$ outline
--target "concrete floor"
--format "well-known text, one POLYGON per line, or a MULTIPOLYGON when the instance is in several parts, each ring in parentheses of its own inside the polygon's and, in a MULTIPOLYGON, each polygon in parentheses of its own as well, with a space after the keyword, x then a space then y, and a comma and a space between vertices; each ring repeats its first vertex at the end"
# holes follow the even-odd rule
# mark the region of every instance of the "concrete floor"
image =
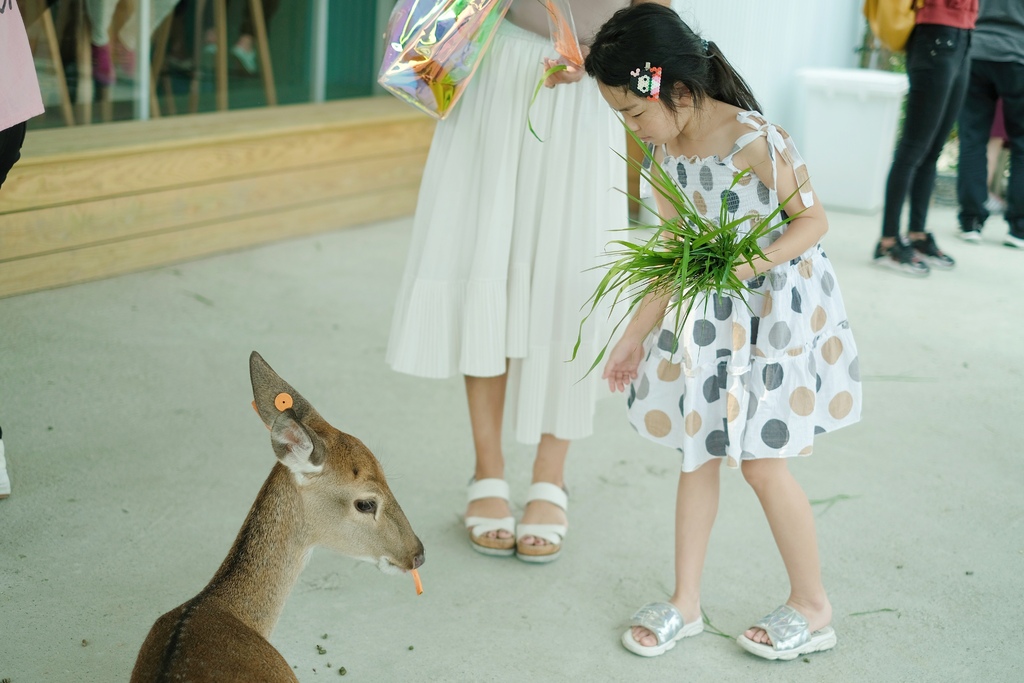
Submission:
MULTIPOLYGON (((273 461, 265 430, 253 415, 246 359, 255 348, 334 424, 364 439, 383 461, 392 487, 426 548, 425 594, 417 598, 411 581, 323 550, 313 553, 272 638, 302 681, 335 680, 342 665, 354 681, 663 681, 1018 681, 1024 679, 1024 649, 1017 646, 1024 572, 1024 482, 1020 272, 1024 254, 999 245, 1005 226, 993 219, 981 246, 962 245, 953 238, 954 212, 936 208, 929 224, 960 265, 921 281, 879 271, 868 263, 879 217, 833 213, 826 247, 836 266, 861 353, 866 405, 863 423, 820 439, 815 456, 792 464, 815 506, 824 572, 835 610, 838 648, 791 663, 770 664, 743 653, 731 640, 707 633, 649 661, 626 652, 617 641, 633 609, 670 593, 677 454, 639 439, 625 421, 621 396, 600 401, 597 434, 572 446, 569 475, 571 528, 563 559, 547 567, 484 557, 468 549, 460 519, 466 482, 471 473, 471 446, 461 380, 431 381, 394 374, 383 362, 393 300, 410 231, 410 220, 376 224, 83 285, 0 300, 0 407, 14 495, 0 503, 0 677, 15 683, 124 681, 153 619, 201 590, 223 558, 273 461)), ((714 627, 733 636, 786 599, 785 574, 760 507, 738 472, 725 471, 721 506, 705 571, 703 605, 714 627)), ((529 479, 530 449, 509 442, 507 452, 514 501, 520 505, 529 479)))

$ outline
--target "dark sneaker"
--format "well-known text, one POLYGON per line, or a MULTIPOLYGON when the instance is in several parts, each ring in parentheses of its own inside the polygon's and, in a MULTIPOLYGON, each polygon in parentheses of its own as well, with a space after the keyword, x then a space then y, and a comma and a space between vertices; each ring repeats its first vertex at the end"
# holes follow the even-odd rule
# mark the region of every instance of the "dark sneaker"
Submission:
POLYGON ((1013 248, 1024 249, 1024 237, 1016 235, 1012 232, 1009 232, 1004 240, 1004 245, 1013 248))
POLYGON ((895 243, 887 248, 883 248, 880 241, 876 246, 874 254, 874 264, 880 267, 889 268, 906 275, 917 277, 927 276, 930 272, 929 266, 917 256, 913 247, 909 244, 898 239, 895 243))
POLYGON ((938 248, 932 233, 925 233, 925 237, 921 239, 911 240, 910 244, 919 257, 925 261, 931 268, 935 268, 947 270, 955 267, 955 260, 943 252, 938 248))

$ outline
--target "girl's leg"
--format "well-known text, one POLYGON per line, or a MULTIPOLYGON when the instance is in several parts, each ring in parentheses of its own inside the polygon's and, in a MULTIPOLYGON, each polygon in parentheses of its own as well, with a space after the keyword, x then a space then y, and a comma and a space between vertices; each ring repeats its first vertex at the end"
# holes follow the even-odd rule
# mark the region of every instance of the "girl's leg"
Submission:
POLYGON ((117 0, 86 0, 85 8, 91 24, 91 43, 96 46, 104 46, 108 44, 110 26, 118 3, 117 0))
MULTIPOLYGON (((475 452, 475 462, 474 479, 504 478, 504 462, 502 450, 502 428, 507 374, 493 377, 464 376, 475 452)), ((466 513, 467 517, 474 516, 497 519, 509 516, 510 510, 505 500, 497 498, 482 498, 469 503, 466 513)), ((493 538, 512 538, 508 531, 494 531, 484 535, 493 538)))
MULTIPOLYGON (((678 485, 676 507, 675 560, 676 588, 670 601, 678 609, 686 625, 702 618, 700 607, 700 580, 705 560, 710 533, 717 513, 719 497, 719 478, 721 459, 715 458, 691 473, 681 472, 678 485)), ((649 647, 657 645, 655 637, 644 627, 633 627, 633 638, 642 645, 649 647)))
MULTIPOLYGON (((745 479, 753 488, 763 508, 784 563, 792 589, 786 603, 807 618, 811 633, 831 623, 831 607, 823 586, 812 510, 804 492, 789 470, 784 457, 742 461, 742 468, 745 479)), ((746 637, 755 642, 767 644, 771 641, 762 629, 752 628, 745 632, 746 637)))
MULTIPOLYGON (((557 438, 550 434, 542 434, 533 468, 532 483, 547 482, 564 488, 564 468, 570 441, 557 438)), ((560 507, 546 501, 538 500, 527 504, 522 519, 522 524, 552 524, 567 525, 566 514, 560 507)), ((548 541, 531 536, 524 536, 519 542, 525 545, 545 545, 548 541)))

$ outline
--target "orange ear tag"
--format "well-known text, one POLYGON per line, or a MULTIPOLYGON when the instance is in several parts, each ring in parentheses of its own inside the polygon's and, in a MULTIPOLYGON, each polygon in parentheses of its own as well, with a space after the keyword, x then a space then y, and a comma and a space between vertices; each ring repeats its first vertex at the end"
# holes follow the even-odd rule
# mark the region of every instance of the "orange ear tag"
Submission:
POLYGON ((279 411, 285 411, 293 406, 293 398, 287 393, 282 392, 275 397, 275 405, 279 411))

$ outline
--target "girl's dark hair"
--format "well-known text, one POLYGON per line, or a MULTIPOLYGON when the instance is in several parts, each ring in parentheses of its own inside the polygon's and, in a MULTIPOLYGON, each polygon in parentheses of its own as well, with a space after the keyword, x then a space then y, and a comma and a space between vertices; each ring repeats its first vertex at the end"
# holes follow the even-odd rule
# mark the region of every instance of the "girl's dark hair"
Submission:
POLYGON ((726 59, 715 43, 708 41, 706 53, 702 39, 685 24, 674 10, 654 3, 643 3, 617 11, 599 30, 584 64, 588 74, 607 86, 629 88, 630 72, 649 63, 654 67, 661 67, 661 101, 671 112, 677 109, 673 96, 681 83, 689 91, 695 108, 700 109, 707 97, 731 104, 742 109, 760 111, 760 107, 747 84, 726 59))

